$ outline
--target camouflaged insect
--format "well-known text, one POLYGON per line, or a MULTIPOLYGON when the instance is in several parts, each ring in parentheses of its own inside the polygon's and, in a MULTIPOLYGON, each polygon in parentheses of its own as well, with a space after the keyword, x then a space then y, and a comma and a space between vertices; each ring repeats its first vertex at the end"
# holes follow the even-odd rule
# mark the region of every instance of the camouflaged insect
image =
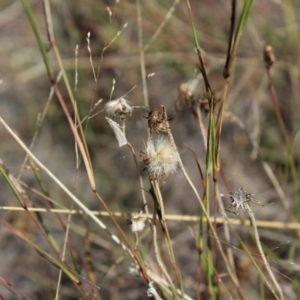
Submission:
POLYGON ((249 193, 242 188, 239 188, 238 190, 232 193, 230 193, 230 196, 232 200, 231 206, 235 207, 237 212, 238 208, 246 209, 244 205, 246 203, 252 201, 252 198, 253 194, 249 193))

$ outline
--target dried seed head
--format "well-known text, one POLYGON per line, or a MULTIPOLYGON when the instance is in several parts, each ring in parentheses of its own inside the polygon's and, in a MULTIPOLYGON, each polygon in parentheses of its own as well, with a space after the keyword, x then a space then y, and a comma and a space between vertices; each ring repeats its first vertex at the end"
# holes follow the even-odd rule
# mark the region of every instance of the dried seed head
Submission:
POLYGON ((149 173, 156 178, 167 177, 168 175, 176 172, 178 168, 178 158, 177 151, 171 143, 167 137, 162 136, 158 136, 155 140, 149 138, 147 142, 145 151, 141 151, 141 156, 143 161, 147 168, 149 173))
POLYGON ((150 130, 151 134, 153 130, 158 133, 167 131, 167 121, 170 119, 166 119, 165 112, 165 108, 163 107, 161 107, 156 109, 152 112, 149 112, 147 117, 146 117, 148 120, 148 126, 150 130))
MULTIPOLYGON (((210 100, 208 98, 207 93, 203 93, 198 95, 193 94, 187 83, 180 84, 177 100, 175 104, 178 110, 182 110, 184 106, 186 106, 190 108, 193 114, 197 119, 198 117, 196 110, 199 107, 201 111, 203 111, 206 115, 210 112, 211 108, 210 100)), ((212 95, 213 101, 213 106, 215 106, 218 101, 215 96, 215 95, 214 91, 212 95)))
POLYGON ((178 95, 175 104, 177 110, 182 110, 185 105, 186 105, 189 107, 193 106, 192 105, 194 95, 193 94, 188 83, 181 83, 178 89, 178 95))
POLYGON ((274 51, 272 47, 273 46, 267 45, 264 49, 264 59, 266 68, 269 69, 276 61, 276 59, 274 51))
POLYGON ((132 107, 125 98, 118 98, 120 99, 108 101, 105 105, 105 109, 108 115, 113 116, 113 117, 118 114, 119 114, 121 119, 125 119, 128 113, 130 115, 133 109, 132 107))
POLYGON ((236 211, 237 210, 241 207, 242 209, 246 209, 245 208, 243 204, 253 200, 252 199, 253 194, 249 193, 242 188, 239 188, 238 190, 232 193, 230 193, 230 196, 232 200, 231 206, 236 207, 236 211))
POLYGON ((128 219, 128 224, 129 224, 133 233, 135 232, 139 232, 143 230, 145 226, 145 221, 146 223, 147 218, 141 215, 143 213, 142 209, 139 214, 134 215, 129 221, 128 219))
MULTIPOLYGON (((201 96, 200 94, 199 101, 201 112, 202 110, 205 114, 206 115, 210 112, 210 108, 209 101, 207 98, 206 94, 202 94, 201 96)), ((214 106, 216 101, 215 102, 215 97, 214 100, 214 106)))
POLYGON ((193 98, 194 95, 189 86, 188 83, 181 83, 178 90, 178 99, 183 99, 185 101, 190 102, 193 98))

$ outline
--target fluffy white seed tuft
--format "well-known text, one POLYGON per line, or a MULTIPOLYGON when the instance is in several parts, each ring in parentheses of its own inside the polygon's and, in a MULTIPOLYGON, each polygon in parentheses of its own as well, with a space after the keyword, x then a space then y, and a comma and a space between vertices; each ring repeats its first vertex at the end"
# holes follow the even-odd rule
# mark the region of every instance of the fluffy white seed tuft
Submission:
POLYGON ((145 221, 146 223, 147 218, 140 216, 140 213, 139 215, 133 216, 129 222, 130 228, 131 226, 131 230, 134 234, 134 232, 139 232, 143 230, 145 226, 145 221))
POLYGON ((176 149, 173 146, 168 138, 163 136, 159 136, 155 139, 149 138, 147 142, 145 152, 142 152, 143 161, 147 167, 148 171, 154 176, 158 178, 161 177, 166 177, 171 174, 176 172, 178 168, 178 157, 176 149))
POLYGON ((120 99, 108 101, 105 105, 105 109, 108 115, 113 116, 117 115, 118 114, 121 116, 126 116, 127 114, 131 114, 131 113, 133 109, 132 107, 125 98, 118 98, 120 99))

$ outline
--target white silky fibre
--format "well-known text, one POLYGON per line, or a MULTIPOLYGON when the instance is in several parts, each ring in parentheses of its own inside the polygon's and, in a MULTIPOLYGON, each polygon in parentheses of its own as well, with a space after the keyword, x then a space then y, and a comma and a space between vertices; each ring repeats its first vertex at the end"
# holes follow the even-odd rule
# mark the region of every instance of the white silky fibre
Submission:
POLYGON ((113 130, 116 138, 118 142, 119 147, 121 147, 127 144, 127 140, 125 135, 121 129, 119 124, 117 123, 111 119, 107 117, 105 117, 108 122, 110 126, 113 130))

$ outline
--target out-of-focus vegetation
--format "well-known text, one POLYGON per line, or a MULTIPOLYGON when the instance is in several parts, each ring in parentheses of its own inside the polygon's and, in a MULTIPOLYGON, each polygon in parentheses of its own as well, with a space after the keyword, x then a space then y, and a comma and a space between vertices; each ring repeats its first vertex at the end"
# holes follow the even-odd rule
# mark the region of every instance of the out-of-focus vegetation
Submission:
MULTIPOLYGON (((286 299, 297 299, 300 292, 299 277, 300 192, 299 188, 300 50, 300 5, 298 1, 254 1, 235 54, 223 115, 220 150, 220 169, 215 182, 209 177, 209 186, 201 176, 207 172, 207 141, 209 122, 214 117, 210 112, 210 102, 200 70, 187 1, 68 1, 50 1, 52 24, 58 50, 75 99, 84 134, 80 139, 86 141, 97 189, 110 211, 122 213, 116 219, 134 253, 140 257, 143 266, 162 299, 180 299, 180 293, 172 291, 172 282, 177 289, 180 285, 168 246, 172 245, 184 293, 192 299, 237 299, 243 295, 245 299, 275 299, 279 295, 264 267, 251 227, 246 221, 249 215, 242 210, 235 212, 228 194, 242 187, 254 196, 251 205, 255 215, 264 252, 286 299), (211 228, 197 218, 204 213, 182 171, 159 180, 166 215, 178 215, 174 220, 166 220, 171 242, 157 219, 157 239, 153 234, 152 219, 138 235, 138 247, 135 234, 131 232, 127 220, 143 208, 142 190, 145 194, 150 220, 156 208, 153 195, 149 191, 152 186, 140 154, 148 138, 148 112, 161 106, 166 107, 172 133, 184 166, 200 196, 210 202, 209 212, 212 217, 223 217, 214 225, 219 240, 231 264, 233 276, 237 276, 240 295, 232 282, 218 248, 211 228), (126 120, 126 136, 136 154, 137 168, 129 147, 119 148, 114 134, 105 117, 104 105, 111 99, 117 99, 124 96, 132 106, 138 106, 126 120), (268 69, 262 56, 266 45, 272 45, 277 61, 268 69), (170 278, 169 283, 158 261, 157 246, 170 278), (221 194, 227 217, 232 218, 229 226, 217 200, 221 194), (156 73, 145 80, 141 72, 141 65, 147 74, 156 73), (268 283, 276 290, 273 294, 268 283), (143 188, 138 173, 142 176, 143 188)), ((137 257, 132 258, 87 214, 68 214, 65 210, 81 208, 29 157, 0 123, 0 153, 2 176, 0 183, 0 296, 4 299, 147 299, 148 281, 135 265, 137 257), (38 214, 24 210, 25 206, 47 210, 38 214)), ((60 78, 51 94, 51 83, 30 20, 23 5, 28 4, 41 36, 54 80, 58 77, 60 66, 48 36, 49 27, 43 5, 49 1, 4 1, 0 2, 0 116, 43 164, 91 211, 105 211, 103 204, 92 190, 84 161, 75 145, 74 135, 58 98, 60 94, 73 121, 77 124, 76 112, 64 79, 60 78)), ((191 11, 207 74, 215 99, 216 113, 219 109, 226 82, 223 75, 230 32, 231 2, 224 1, 190 1, 191 11)), ((125 240, 111 217, 101 216, 104 225, 126 245, 125 240)), ((236 1, 238 19, 245 1, 236 1)), ((116 115, 115 121, 122 123, 116 115)))

